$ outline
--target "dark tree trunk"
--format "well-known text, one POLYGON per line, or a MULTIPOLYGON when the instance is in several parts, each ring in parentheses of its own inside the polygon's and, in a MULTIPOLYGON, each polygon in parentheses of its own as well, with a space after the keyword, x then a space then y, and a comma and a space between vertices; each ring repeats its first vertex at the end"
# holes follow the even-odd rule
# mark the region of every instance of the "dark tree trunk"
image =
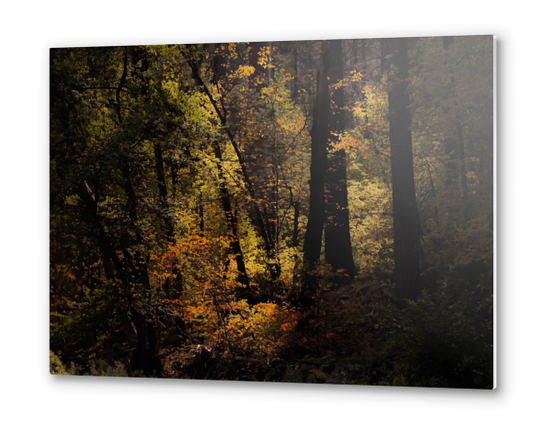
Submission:
POLYGON ((228 227, 230 234, 230 249, 234 256, 237 265, 239 276, 239 281, 245 288, 249 288, 249 280, 246 269, 243 254, 238 235, 238 224, 236 215, 233 210, 230 199, 230 195, 226 185, 222 163, 223 159, 221 149, 218 141, 214 141, 214 152, 217 159, 218 159, 217 164, 219 175, 219 184, 222 204, 226 217, 228 227))
POLYGON ((329 108, 330 98, 326 78, 328 74, 329 59, 325 57, 330 53, 324 48, 318 73, 316 98, 313 113, 313 120, 311 132, 310 198, 309 203, 309 213, 304 245, 304 260, 307 268, 311 269, 318 263, 321 251, 323 230, 325 218, 325 204, 324 193, 327 164, 327 155, 328 123, 329 117, 327 112, 329 108))
POLYGON ((121 263, 114 249, 111 244, 98 214, 97 205, 97 201, 88 184, 84 181, 79 184, 78 193, 79 197, 85 205, 98 232, 98 241, 102 255, 104 264, 105 279, 112 280, 117 277, 122 281, 125 282, 125 277, 121 263), (116 269, 117 275, 114 274, 116 269))
MULTIPOLYGON (((150 291, 150 282, 148 272, 148 254, 143 254, 138 249, 143 246, 143 236, 140 229, 137 224, 139 221, 138 217, 136 193, 133 184, 131 171, 128 164, 123 164, 121 168, 125 181, 124 187, 127 195, 127 207, 130 220, 130 224, 134 232, 135 256, 125 249, 124 251, 126 267, 131 270, 130 274, 133 280, 133 283, 140 284, 144 292, 150 291)), ((138 338, 136 368, 142 369, 147 375, 160 374, 161 370, 160 362, 157 358, 159 351, 159 340, 156 322, 156 316, 144 317, 145 313, 141 311, 134 305, 132 311, 134 324, 136 328, 138 338)))
MULTIPOLYGON (((353 257, 350 237, 346 165, 346 156, 345 150, 331 151, 329 155, 329 166, 327 172, 327 194, 326 201, 328 221, 325 228, 325 255, 326 263, 330 264, 333 270, 344 269, 350 277, 356 273, 353 257)), ((343 109, 345 104, 343 88, 331 88, 332 94, 333 107, 326 110, 329 115, 328 138, 331 142, 339 141, 339 136, 345 129, 345 113, 343 109)), ((328 69, 329 73, 325 79, 330 86, 336 83, 344 77, 342 58, 342 40, 335 40, 328 43, 329 54, 327 57, 330 61, 328 69)))
POLYGON ((175 243, 174 230, 174 226, 168 201, 168 194, 163 163, 163 156, 161 144, 159 140, 154 140, 155 167, 157 176, 159 193, 163 219, 165 224, 165 232, 167 243, 175 243))
POLYGON ((408 53, 408 40, 404 38, 384 40, 384 56, 391 55, 390 63, 389 92, 389 108, 391 160, 393 200, 394 234, 395 268, 395 277, 398 297, 414 299, 421 293, 420 272, 420 248, 419 219, 415 191, 413 165, 410 104, 407 90, 409 62, 408 53))
POLYGON ((292 246, 296 248, 299 244, 299 228, 298 230, 299 224, 299 203, 296 202, 294 205, 294 210, 293 237, 292 246))
POLYGON ((318 291, 318 280, 314 271, 320 259, 325 218, 325 186, 327 163, 327 142, 329 135, 328 127, 329 117, 328 111, 330 102, 330 97, 327 82, 329 59, 325 57, 328 53, 324 41, 317 78, 317 85, 315 103, 313 110, 313 121, 310 134, 311 138, 311 152, 309 214, 303 249, 304 254, 303 265, 304 270, 303 283, 303 292, 300 300, 302 306, 309 308, 314 305, 318 291))
MULTIPOLYGON (((130 278, 134 284, 139 283, 146 292, 150 289, 150 285, 148 273, 148 254, 144 255, 137 249, 143 245, 143 237, 138 226, 137 200, 133 184, 131 171, 128 163, 123 163, 120 168, 124 178, 124 188, 127 195, 127 206, 130 222, 134 235, 134 239, 136 248, 135 257, 126 249, 124 251, 125 261, 125 266, 129 271, 130 278)), ((136 368, 142 369, 145 374, 149 375, 161 372, 160 362, 156 359, 159 351, 159 340, 157 327, 151 322, 156 320, 145 320, 141 312, 134 304, 136 302, 131 302, 133 320, 136 330, 138 339, 135 364, 136 368)), ((120 93, 126 81, 128 73, 128 63, 127 65, 128 51, 125 47, 124 65, 122 76, 116 91, 117 109, 117 113, 119 124, 123 124, 123 119, 121 111, 120 93)), ((132 296, 127 286, 130 299, 132 296)))

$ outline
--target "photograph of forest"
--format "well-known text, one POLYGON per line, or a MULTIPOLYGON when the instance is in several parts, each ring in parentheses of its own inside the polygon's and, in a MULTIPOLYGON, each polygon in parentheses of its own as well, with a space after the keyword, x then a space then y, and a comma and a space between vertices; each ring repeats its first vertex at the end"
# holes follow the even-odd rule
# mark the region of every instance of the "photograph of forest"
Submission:
POLYGON ((494 384, 494 37, 470 36, 60 48, 50 49, 50 374, 244 381, 492 389, 494 384))

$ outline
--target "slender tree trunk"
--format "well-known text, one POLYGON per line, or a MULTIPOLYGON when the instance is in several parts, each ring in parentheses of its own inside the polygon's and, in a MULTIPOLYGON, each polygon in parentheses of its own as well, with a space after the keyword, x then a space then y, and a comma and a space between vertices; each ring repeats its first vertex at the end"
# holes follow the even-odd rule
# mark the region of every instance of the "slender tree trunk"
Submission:
POLYGON ((205 233, 205 222, 204 217, 203 198, 203 193, 200 193, 199 197, 198 208, 198 213, 200 221, 199 225, 200 229, 200 234, 203 236, 205 233))
MULTIPOLYGON (((454 98, 455 118, 456 124, 457 148, 459 165, 460 181, 462 196, 465 206, 464 216, 467 221, 469 220, 468 207, 468 191, 465 160, 465 153, 463 131, 459 106, 455 97, 455 88, 456 82, 451 63, 448 63, 449 69, 451 87, 454 98)), ((451 45, 454 43, 454 37, 443 37, 443 47, 446 52, 451 45)))
POLYGON ((296 43, 295 42, 294 47, 293 57, 294 65, 293 86, 292 99, 294 103, 298 103, 299 97, 299 78, 298 55, 298 44, 296 43))
POLYGON ((384 56, 391 55, 390 63, 389 92, 389 108, 391 159, 393 202, 394 231, 395 271, 396 289, 399 297, 414 299, 421 293, 420 272, 420 248, 419 219, 415 192, 413 164, 410 103, 407 90, 408 80, 408 40, 404 38, 384 40, 384 56))
POLYGON ((430 184, 433 199, 435 200, 434 210, 437 228, 439 225, 439 219, 438 208, 436 202, 437 202, 437 198, 435 189, 429 163, 426 163, 430 184))
MULTIPOLYGON (((328 221, 325 228, 325 253, 326 263, 330 264, 333 270, 343 269, 349 276, 353 276, 356 271, 354 263, 350 236, 346 166, 346 154, 344 149, 329 152, 329 166, 327 170, 327 190, 329 194, 326 196, 327 216, 328 221)), ((333 107, 326 110, 329 115, 328 137, 331 142, 337 142, 341 133, 345 131, 344 90, 340 88, 332 88, 332 94, 333 107)), ((344 76, 342 57, 342 40, 335 40, 328 43, 329 53, 328 57, 330 62, 328 69, 329 73, 325 79, 330 86, 339 82, 344 76)))
POLYGON ((214 141, 214 149, 215 157, 218 159, 217 164, 219 175, 219 184, 222 204, 226 217, 228 227, 230 234, 230 251, 234 254, 239 274, 239 281, 245 288, 249 288, 249 280, 246 269, 243 254, 238 235, 238 225, 237 218, 233 210, 230 199, 230 195, 227 188, 225 180, 224 173, 222 166, 222 154, 220 146, 217 140, 214 141))
MULTIPOLYGON (((134 233, 134 239, 136 247, 135 255, 131 254, 128 250, 124 251, 126 265, 131 271, 133 282, 140 284, 144 292, 149 292, 151 288, 148 272, 148 254, 140 252, 137 247, 143 247, 143 236, 138 225, 137 199, 135 190, 133 184, 131 172, 128 163, 120 167, 125 180, 125 190, 127 194, 127 207, 130 220, 130 224, 134 233)), ((148 375, 161 372, 161 366, 157 356, 159 352, 159 339, 155 315, 145 318, 145 313, 141 311, 133 304, 132 312, 138 339, 138 344, 137 359, 134 364, 139 367, 148 375)))
POLYGON ((458 150, 460 165, 461 180, 462 196, 464 201, 467 202, 468 200, 468 192, 467 183, 465 162, 464 141, 462 127, 460 120, 459 110, 457 111, 456 118, 457 120, 456 127, 458 143, 458 150))
POLYGON ((266 218, 267 214, 263 214, 261 209, 257 201, 257 197, 248 171, 246 162, 232 131, 227 125, 226 112, 224 105, 220 105, 210 92, 200 74, 197 65, 194 61, 187 59, 188 64, 191 68, 194 78, 212 104, 234 150, 238 159, 241 168, 241 172, 251 200, 251 204, 254 211, 256 224, 260 234, 264 242, 264 248, 269 259, 268 267, 272 278, 275 279, 279 277, 281 272, 280 266, 276 259, 276 254, 269 229, 270 225, 269 220, 266 218))
MULTIPOLYGON (((151 320, 144 320, 142 313, 134 304, 134 302, 130 302, 132 309, 133 321, 136 328, 138 340, 136 365, 144 371, 147 375, 161 372, 161 367, 157 357, 159 350, 159 339, 156 325, 152 321, 156 322, 156 316, 151 320)), ((124 188, 127 195, 127 207, 130 220, 130 224, 133 230, 135 245, 140 248, 143 244, 143 237, 138 225, 137 200, 132 180, 132 176, 129 164, 126 163, 121 165, 121 169, 124 179, 124 188)), ((142 254, 136 247, 135 257, 125 249, 124 253, 125 257, 125 266, 130 269, 130 273, 134 283, 139 282, 145 291, 150 291, 150 283, 148 273, 148 254, 142 254)), ((125 48, 124 63, 123 73, 116 92, 117 108, 117 113, 119 124, 123 124, 123 119, 121 111, 121 105, 120 92, 126 82, 128 74, 128 48, 125 48)))
POLYGON ((298 247, 299 243, 299 228, 298 230, 299 222, 299 203, 296 202, 294 205, 294 221, 293 226, 294 224, 293 231, 293 237, 292 246, 294 247, 298 247))
POLYGON ((159 140, 154 140, 155 167, 157 176, 159 193, 163 219, 165 224, 165 232, 167 243, 175 243, 174 230, 174 226, 168 201, 168 194, 163 163, 163 156, 161 144, 159 140))
POLYGON ((82 181, 79 186, 78 191, 79 198, 82 200, 91 216, 91 218, 98 232, 98 241, 103 258, 105 275, 106 279, 112 280, 116 277, 115 272, 116 269, 117 276, 121 281, 125 282, 125 277, 122 265, 115 251, 110 242, 97 211, 97 201, 88 184, 84 181, 82 181))

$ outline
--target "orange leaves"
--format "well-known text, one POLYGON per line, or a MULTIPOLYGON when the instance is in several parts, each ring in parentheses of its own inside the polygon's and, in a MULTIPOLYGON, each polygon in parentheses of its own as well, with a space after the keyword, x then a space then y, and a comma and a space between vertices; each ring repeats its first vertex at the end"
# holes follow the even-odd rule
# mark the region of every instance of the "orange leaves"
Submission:
MULTIPOLYGON (((199 229, 179 237, 177 243, 169 245, 167 251, 153 256, 153 269, 152 278, 163 283, 169 278, 171 285, 177 275, 182 276, 182 290, 172 297, 159 299, 163 304, 172 307, 182 316, 188 331, 193 337, 205 339, 206 343, 217 346, 234 346, 235 350, 262 359, 275 357, 288 341, 296 327, 297 318, 295 314, 273 303, 262 303, 251 306, 243 299, 239 298, 236 264, 229 252, 230 238, 226 235, 213 235, 209 232, 202 234, 199 229), (172 269, 177 268, 174 276, 172 269)), ((291 278, 291 271, 285 267, 284 278, 291 278)), ((283 278, 280 284, 289 284, 283 278)), ((290 253, 286 248, 282 255, 290 253)), ((248 270, 252 276, 256 272, 248 270)))

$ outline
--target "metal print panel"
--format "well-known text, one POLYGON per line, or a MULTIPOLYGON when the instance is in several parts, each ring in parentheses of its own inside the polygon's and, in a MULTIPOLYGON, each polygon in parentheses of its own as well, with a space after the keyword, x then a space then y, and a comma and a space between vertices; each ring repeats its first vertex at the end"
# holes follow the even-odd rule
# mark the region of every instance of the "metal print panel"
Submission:
POLYGON ((236 43, 50 49, 50 361, 52 374, 311 383, 492 389, 494 382, 493 170, 494 52, 492 36, 447 37, 236 43))

